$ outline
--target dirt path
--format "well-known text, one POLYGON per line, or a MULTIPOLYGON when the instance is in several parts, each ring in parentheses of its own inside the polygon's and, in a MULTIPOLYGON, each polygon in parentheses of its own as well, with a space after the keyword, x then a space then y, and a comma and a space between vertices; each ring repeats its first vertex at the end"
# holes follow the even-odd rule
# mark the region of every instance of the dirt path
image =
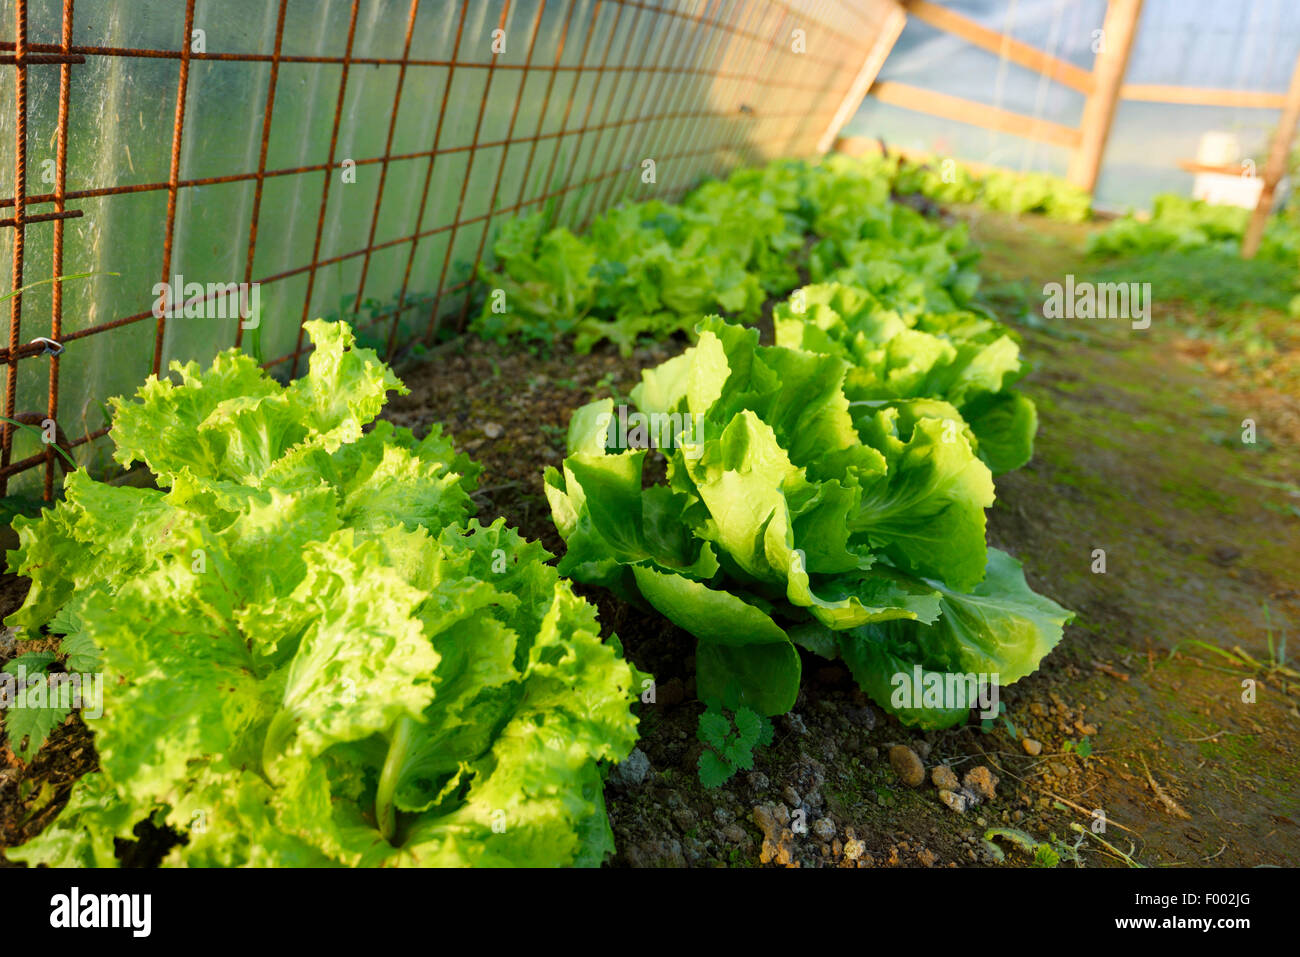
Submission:
MULTIPOLYGON (((1300 857, 1300 807, 1295 770, 1300 728, 1295 682, 1286 694, 1285 675, 1223 656, 1238 648, 1265 665, 1283 634, 1296 635, 1300 612, 1300 400, 1211 373, 1196 358, 1205 351, 1186 337, 1189 317, 1185 306, 1161 301, 1158 288, 1151 329, 1137 332, 1114 320, 1075 321, 1072 329, 1027 334, 1027 350, 1038 366, 1027 387, 1039 407, 1041 422, 1036 458, 1024 471, 1001 479, 991 535, 1022 557, 1037 583, 1081 615, 1043 679, 1050 684, 1072 660, 1079 671, 1061 693, 1070 700, 1104 692, 1087 714, 1100 729, 1089 769, 1056 790, 1083 805, 1105 807, 1111 820, 1133 829, 1143 863, 1294 864, 1300 857), (1106 549, 1106 574, 1091 572, 1093 548, 1106 549), (1243 442, 1243 421, 1254 421, 1256 442, 1243 442), (1255 702, 1243 701, 1245 679, 1254 680, 1255 702), (1095 663, 1130 676, 1119 681, 1095 663)), ((982 216, 973 223, 988 274, 1026 280, 1033 289, 1079 271, 1080 230, 982 216)))

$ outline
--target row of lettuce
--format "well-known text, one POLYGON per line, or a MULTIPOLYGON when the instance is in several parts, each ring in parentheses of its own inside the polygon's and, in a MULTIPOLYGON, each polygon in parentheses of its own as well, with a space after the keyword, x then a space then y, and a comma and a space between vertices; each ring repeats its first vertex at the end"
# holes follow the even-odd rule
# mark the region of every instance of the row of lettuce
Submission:
MULTIPOLYGON (((1252 214, 1251 210, 1233 206, 1215 205, 1173 194, 1156 196, 1150 214, 1129 213, 1089 238, 1088 250, 1096 254, 1113 255, 1210 249, 1237 256, 1252 214)), ((1275 215, 1268 218, 1257 253, 1262 259, 1292 265, 1300 260, 1300 223, 1293 212, 1289 215, 1275 215)))
POLYGON ((864 690, 904 723, 934 729, 967 720, 966 684, 939 704, 896 701, 894 676, 964 674, 1010 683, 1035 670, 1071 614, 1028 588, 1018 561, 985 544, 985 510, 994 502, 994 476, 1028 462, 1037 425, 1033 404, 1014 387, 1025 371, 1014 338, 970 302, 978 281, 963 229, 943 229, 898 203, 873 165, 841 160, 776 164, 703 186, 675 207, 653 201, 612 210, 583 238, 531 217, 504 228, 494 275, 480 331, 633 346, 638 338, 688 330, 694 345, 643 376, 628 410, 603 399, 573 413, 563 470, 546 469, 545 490, 567 551, 560 562, 504 525, 471 519, 476 468, 435 427, 423 440, 376 417, 400 381, 340 323, 311 323, 310 373, 285 388, 233 350, 202 371, 192 363, 113 405, 118 462, 146 464, 158 488, 112 486, 73 472, 56 507, 15 525, 21 540, 10 567, 33 580, 27 603, 11 618, 34 642, 5 668, 25 702, 5 715, 9 745, 27 758, 68 711, 50 698, 58 674, 103 674, 111 702, 92 724, 100 763, 45 832, 7 855, 33 863, 111 866, 144 821, 176 836, 165 865, 596 865, 613 847, 602 791, 603 768, 630 754, 647 677, 626 662, 616 636, 602 641, 593 606, 573 594, 569 578, 651 607, 694 636, 709 783, 748 763, 768 732, 763 720, 795 705, 803 652, 843 660, 864 690), (774 346, 744 324, 773 299, 774 346), (654 424, 649 436, 626 435, 628 413, 654 424))
POLYGON ((926 155, 914 161, 894 153, 864 156, 863 162, 871 166, 880 176, 888 178, 894 191, 902 195, 920 195, 940 203, 974 204, 997 211, 1016 215, 1034 213, 1065 222, 1082 223, 1092 217, 1092 197, 1088 192, 1055 175, 1037 172, 1018 172, 997 168, 975 169, 951 158, 926 155))
POLYGON ((496 265, 480 274, 489 292, 474 330, 487 337, 518 337, 549 342, 571 337, 580 354, 607 339, 628 355, 642 336, 659 340, 679 332, 690 333, 701 317, 715 313, 742 324, 758 320, 766 300, 787 295, 805 282, 839 281, 858 285, 911 311, 947 312, 968 302, 979 282, 965 228, 943 230, 909 207, 890 203, 890 182, 873 165, 835 155, 819 165, 790 161, 738 172, 725 181, 705 183, 675 205, 656 200, 618 206, 597 218, 581 237, 562 227, 551 228, 542 213, 506 223, 494 247, 496 265))

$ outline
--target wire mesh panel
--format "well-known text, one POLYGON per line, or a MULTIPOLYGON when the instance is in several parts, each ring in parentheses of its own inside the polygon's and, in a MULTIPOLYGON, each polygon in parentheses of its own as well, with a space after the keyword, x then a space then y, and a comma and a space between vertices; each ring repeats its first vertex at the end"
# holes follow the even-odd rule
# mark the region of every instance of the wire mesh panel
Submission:
POLYGON ((60 459, 50 442, 52 420, 81 464, 105 466, 106 397, 131 391, 174 359, 203 361, 236 344, 280 376, 304 370, 303 320, 317 316, 344 318, 386 354, 466 325, 477 267, 505 219, 546 209, 561 223, 578 226, 621 199, 675 198, 704 177, 777 156, 811 155, 843 101, 885 16, 889 0, 742 2, 735 0, 468 0, 0 0, 3 25, 0 127, 2 251, 12 265, 13 289, 46 281, 12 297, 5 363, 5 416, 33 427, 3 423, 0 491, 52 492, 60 459))

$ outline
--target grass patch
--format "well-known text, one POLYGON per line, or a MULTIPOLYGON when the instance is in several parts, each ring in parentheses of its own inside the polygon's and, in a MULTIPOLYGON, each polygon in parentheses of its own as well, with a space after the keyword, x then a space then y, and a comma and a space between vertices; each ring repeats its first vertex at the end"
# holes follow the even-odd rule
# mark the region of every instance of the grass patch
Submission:
POLYGON ((1098 282, 1150 282, 1156 301, 1180 300, 1189 304, 1220 310, 1232 310, 1255 306, 1285 311, 1296 292, 1296 266, 1262 259, 1242 260, 1237 254, 1211 247, 1186 250, 1167 250, 1123 257, 1106 261, 1091 270, 1089 278, 1098 282))

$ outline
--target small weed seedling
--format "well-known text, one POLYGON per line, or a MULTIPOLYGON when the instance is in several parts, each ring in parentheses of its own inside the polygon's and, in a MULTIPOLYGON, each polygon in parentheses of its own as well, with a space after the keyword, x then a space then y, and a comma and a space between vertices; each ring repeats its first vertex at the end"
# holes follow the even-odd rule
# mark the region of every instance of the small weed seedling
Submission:
POLYGON ((753 766, 753 753, 756 748, 769 746, 773 739, 773 728, 770 720, 743 706, 732 714, 714 704, 710 704, 708 710, 701 716, 696 736, 707 746, 699 760, 699 777, 702 784, 710 788, 719 786, 727 781, 739 770, 750 770, 753 766))

